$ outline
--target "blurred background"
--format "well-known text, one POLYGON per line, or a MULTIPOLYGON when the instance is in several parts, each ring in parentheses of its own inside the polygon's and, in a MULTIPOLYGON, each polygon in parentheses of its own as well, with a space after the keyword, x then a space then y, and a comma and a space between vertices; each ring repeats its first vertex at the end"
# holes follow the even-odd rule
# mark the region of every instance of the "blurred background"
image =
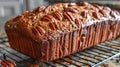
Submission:
POLYGON ((96 3, 109 6, 114 9, 120 10, 120 0, 0 0, 0 32, 4 30, 4 26, 5 22, 11 18, 12 18, 18 15, 27 10, 33 9, 41 5, 45 5, 61 2, 74 2, 87 1, 91 3, 96 3))

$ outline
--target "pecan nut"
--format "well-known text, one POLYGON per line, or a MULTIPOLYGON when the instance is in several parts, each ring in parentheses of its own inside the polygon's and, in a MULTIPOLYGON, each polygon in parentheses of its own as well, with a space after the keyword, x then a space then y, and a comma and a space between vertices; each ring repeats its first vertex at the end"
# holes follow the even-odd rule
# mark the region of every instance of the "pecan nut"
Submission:
POLYGON ((110 11, 110 15, 115 18, 116 17, 116 13, 114 11, 110 11))
POLYGON ((94 10, 94 8, 86 6, 86 7, 83 8, 89 10, 94 10))
POLYGON ((16 63, 12 61, 6 59, 1 61, 1 65, 4 67, 16 67, 16 63))
POLYGON ((31 14, 28 14, 27 18, 32 19, 36 19, 36 15, 33 13, 29 13, 31 14))
POLYGON ((54 25, 56 29, 60 29, 59 24, 60 23, 53 22, 54 25))
POLYGON ((92 12, 92 16, 97 19, 100 19, 100 15, 99 17, 98 13, 94 12, 92 12))
POLYGON ((108 7, 103 7, 103 10, 106 10, 110 11, 112 10, 108 7))
POLYGON ((62 16, 63 17, 61 13, 58 11, 57 11, 53 13, 53 15, 56 19, 61 20, 62 20, 62 16))
POLYGON ((32 33, 36 36, 41 36, 41 35, 38 30, 34 27, 32 29, 32 33))
POLYGON ((75 23, 80 29, 82 26, 82 21, 77 19, 75 19, 75 23))
POLYGON ((45 6, 41 6, 35 9, 36 12, 40 12, 44 10, 45 8, 45 6))
POLYGON ((102 9, 102 7, 96 4, 93 4, 93 6, 99 9, 102 9))
POLYGON ((60 29, 59 23, 55 22, 51 22, 50 21, 49 26, 52 30, 60 29))
POLYGON ((87 12, 86 11, 82 11, 81 14, 82 17, 87 18, 87 12))
POLYGON ((55 30, 56 29, 53 22, 51 22, 50 21, 49 26, 52 30, 55 30))
POLYGON ((36 26, 36 28, 42 36, 43 35, 45 34, 45 30, 41 27, 40 26, 36 26))
POLYGON ((103 10, 99 10, 100 13, 104 16, 106 16, 105 12, 103 10))
POLYGON ((45 21, 54 21, 54 17, 51 15, 47 15, 43 16, 44 17, 40 20, 45 21))
POLYGON ((68 12, 77 13, 79 11, 75 8, 65 8, 64 11, 68 12))
POLYGON ((64 12, 64 17, 70 21, 74 21, 74 17, 68 12, 64 12))

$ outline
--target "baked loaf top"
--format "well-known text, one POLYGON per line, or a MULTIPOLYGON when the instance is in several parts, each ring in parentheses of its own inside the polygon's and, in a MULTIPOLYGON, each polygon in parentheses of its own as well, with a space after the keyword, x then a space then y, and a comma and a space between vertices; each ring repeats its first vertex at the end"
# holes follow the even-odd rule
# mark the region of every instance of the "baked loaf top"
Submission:
POLYGON ((23 13, 15 18, 12 19, 7 22, 5 28, 6 26, 6 30, 9 29, 15 29, 13 30, 20 32, 18 33, 24 34, 24 35, 29 37, 36 41, 44 40, 53 39, 61 35, 75 30, 80 29, 85 26, 93 24, 98 23, 101 21, 108 20, 118 20, 120 19, 120 15, 118 11, 114 10, 109 9, 111 8, 101 6, 94 4, 90 4, 86 2, 82 2, 80 3, 59 3, 47 6, 41 6, 33 10, 30 10, 23 13))

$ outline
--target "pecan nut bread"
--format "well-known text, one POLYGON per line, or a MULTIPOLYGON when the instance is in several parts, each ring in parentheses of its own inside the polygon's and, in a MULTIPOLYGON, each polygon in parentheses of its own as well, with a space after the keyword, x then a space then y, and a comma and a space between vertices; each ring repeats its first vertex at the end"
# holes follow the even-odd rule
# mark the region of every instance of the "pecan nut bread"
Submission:
POLYGON ((11 47, 21 52, 39 60, 43 62, 54 60, 71 54, 85 49, 88 48, 95 46, 100 43, 110 39, 115 38, 119 35, 120 35, 120 15, 118 11, 114 10, 112 10, 108 7, 101 6, 94 4, 90 4, 86 2, 82 2, 80 3, 59 3, 47 6, 41 6, 33 10, 30 10, 23 13, 15 18, 14 18, 10 20, 6 23, 5 28, 11 47))

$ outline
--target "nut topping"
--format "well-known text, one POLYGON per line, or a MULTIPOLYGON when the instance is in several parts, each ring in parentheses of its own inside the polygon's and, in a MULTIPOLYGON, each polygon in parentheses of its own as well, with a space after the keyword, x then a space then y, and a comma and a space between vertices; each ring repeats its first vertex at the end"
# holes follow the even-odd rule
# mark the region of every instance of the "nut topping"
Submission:
POLYGON ((97 19, 100 19, 100 17, 96 12, 92 12, 93 17, 97 19))
POLYGON ((61 20, 62 20, 62 16, 63 17, 61 13, 58 11, 57 11, 53 13, 53 15, 56 19, 61 20))
POLYGON ((84 9, 89 10, 94 10, 94 8, 86 6, 85 8, 84 6, 84 9))
POLYGON ((34 27, 33 26, 32 31, 35 36, 41 36, 41 35, 38 30, 34 27))
POLYGON ((65 8, 64 11, 68 12, 77 13, 79 11, 75 8, 65 8))
POLYGON ((36 26, 36 28, 39 32, 42 36, 45 32, 45 31, 42 27, 38 26, 36 26))
POLYGON ((37 8, 36 7, 35 11, 40 12, 44 10, 45 8, 45 6, 41 6, 37 8))
POLYGON ((77 19, 75 19, 75 23, 80 29, 82 26, 82 21, 77 19))
POLYGON ((102 7, 96 4, 93 4, 93 6, 99 9, 102 9, 102 7))
POLYGON ((60 29, 60 27, 58 23, 54 22, 50 22, 49 25, 52 30, 60 29))
POLYGON ((56 29, 60 29, 59 24, 55 22, 53 22, 54 25, 56 29))
POLYGON ((87 13, 88 12, 84 11, 82 13, 81 11, 81 16, 85 18, 87 18, 87 13))
POLYGON ((40 20, 45 21, 53 21, 54 17, 50 15, 46 15, 40 20))
POLYGON ((6 60, 2 60, 0 64, 3 66, 1 67, 16 67, 16 63, 12 61, 5 59, 6 60))
POLYGON ((49 26, 52 30, 55 30, 55 27, 53 22, 51 22, 50 21, 49 26))
POLYGON ((36 15, 34 13, 30 13, 27 17, 30 19, 36 19, 36 15))
POLYGON ((74 21, 74 17, 68 12, 64 12, 64 17, 70 21, 74 21))
POLYGON ((104 16, 106 16, 103 10, 99 10, 100 13, 104 16))
POLYGON ((110 15, 115 18, 116 16, 116 15, 114 11, 110 11, 110 15))
POLYGON ((112 10, 108 7, 103 7, 103 10, 106 10, 110 11, 112 10))

